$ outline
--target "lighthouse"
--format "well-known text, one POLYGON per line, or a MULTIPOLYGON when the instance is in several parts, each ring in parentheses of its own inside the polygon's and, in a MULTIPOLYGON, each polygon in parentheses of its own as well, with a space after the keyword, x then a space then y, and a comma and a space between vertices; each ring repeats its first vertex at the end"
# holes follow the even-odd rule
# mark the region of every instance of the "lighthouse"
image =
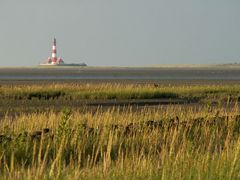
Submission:
POLYGON ((47 57, 49 58, 42 64, 39 65, 63 65, 64 63, 64 62, 61 58, 57 58, 57 53, 56 42, 56 38, 54 38, 52 44, 52 52, 51 57, 47 57))
POLYGON ((65 63, 62 58, 58 58, 57 55, 56 40, 56 38, 54 38, 52 44, 52 52, 51 57, 48 57, 47 60, 44 61, 44 63, 41 63, 40 66, 86 66, 86 64, 84 63, 76 64, 72 63, 68 64, 65 63))
POLYGON ((50 63, 55 64, 57 63, 57 56, 56 43, 56 38, 54 38, 52 46, 52 59, 51 57, 52 62, 50 63))

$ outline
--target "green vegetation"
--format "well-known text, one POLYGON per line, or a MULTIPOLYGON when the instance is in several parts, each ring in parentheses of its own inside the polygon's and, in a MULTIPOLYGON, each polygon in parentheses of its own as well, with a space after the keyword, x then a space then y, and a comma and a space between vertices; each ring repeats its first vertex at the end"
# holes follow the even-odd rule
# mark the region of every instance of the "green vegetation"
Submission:
POLYGON ((21 85, 16 86, 4 85, 0 87, 1 103, 17 102, 20 107, 16 108, 13 113, 8 110, 3 111, 1 106, 0 135, 0 179, 240 179, 240 117, 238 101, 240 86, 171 86, 112 84, 52 84, 47 86, 41 85, 21 85), (135 98, 181 98, 201 100, 202 104, 193 106, 187 105, 168 105, 153 107, 145 106, 140 108, 131 106, 121 107, 115 106, 106 108, 102 107, 95 109, 88 109, 84 106, 71 106, 71 108, 64 108, 60 111, 56 110, 57 104, 61 104, 64 100, 71 101, 90 99, 132 99, 135 98), (24 108, 38 108, 36 102, 43 102, 45 107, 44 111, 23 111, 24 108), (212 99, 225 100, 230 103, 220 103, 215 107, 207 102, 212 99))
POLYGON ((157 179, 161 178, 166 179, 238 179, 240 175, 240 118, 237 107, 228 112, 222 108, 210 109, 206 107, 200 111, 195 112, 190 108, 183 111, 182 108, 171 106, 164 110, 162 108, 154 110, 146 108, 140 111, 132 111, 130 107, 121 111, 115 108, 104 111, 101 108, 95 113, 90 112, 82 113, 76 111, 71 112, 68 108, 59 113, 52 112, 31 114, 22 114, 14 118, 6 115, 1 121, 0 156, 0 178, 5 179, 34 178, 40 179, 57 178, 66 178, 70 179, 89 178, 106 179, 117 178, 133 179, 144 178, 157 179))
POLYGON ((10 85, 1 86, 0 91, 0 98, 26 100, 38 99, 42 100, 57 99, 99 99, 105 100, 108 99, 152 99, 169 98, 174 99, 178 98, 189 99, 221 99, 226 100, 227 98, 234 99, 239 99, 240 85, 229 85, 219 86, 215 85, 209 86, 204 85, 194 86, 162 86, 154 84, 116 84, 107 83, 103 84, 52 84, 47 86, 43 84, 41 85, 24 85, 8 86, 10 85))

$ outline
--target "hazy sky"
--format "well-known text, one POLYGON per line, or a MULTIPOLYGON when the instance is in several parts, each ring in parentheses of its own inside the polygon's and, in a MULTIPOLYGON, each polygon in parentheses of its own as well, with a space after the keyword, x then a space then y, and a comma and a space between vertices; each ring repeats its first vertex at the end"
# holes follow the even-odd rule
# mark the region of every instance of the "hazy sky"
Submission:
POLYGON ((36 65, 51 55, 51 43, 54 35, 57 39, 58 56, 60 56, 67 62, 84 62, 92 66, 137 66, 154 64, 207 63, 221 63, 240 62, 240 0, 0 0, 0 66, 28 66, 36 65))

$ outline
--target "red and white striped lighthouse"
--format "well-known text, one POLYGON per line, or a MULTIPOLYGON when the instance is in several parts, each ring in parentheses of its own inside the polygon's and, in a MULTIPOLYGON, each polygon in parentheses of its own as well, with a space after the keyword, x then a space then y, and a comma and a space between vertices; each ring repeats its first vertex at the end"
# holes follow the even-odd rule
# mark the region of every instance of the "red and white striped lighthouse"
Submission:
POLYGON ((56 43, 56 38, 54 38, 52 44, 52 53, 51 57, 48 57, 47 61, 46 59, 44 63, 40 64, 41 65, 53 65, 53 66, 57 65, 61 65, 65 64, 62 58, 57 58, 57 54, 56 43))
POLYGON ((56 64, 57 60, 57 56, 56 43, 56 38, 54 38, 52 48, 52 56, 51 61, 52 59, 52 64, 56 64))

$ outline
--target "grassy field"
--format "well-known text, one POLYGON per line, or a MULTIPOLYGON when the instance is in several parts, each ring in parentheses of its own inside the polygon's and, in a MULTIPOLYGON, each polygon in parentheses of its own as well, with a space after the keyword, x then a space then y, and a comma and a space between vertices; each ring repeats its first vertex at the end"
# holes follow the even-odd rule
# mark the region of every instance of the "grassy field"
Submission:
POLYGON ((240 179, 240 116, 238 103, 240 86, 172 86, 168 87, 154 84, 142 85, 120 84, 53 84, 48 86, 40 85, 21 85, 17 86, 5 85, 1 86, 1 102, 13 101, 21 102, 27 106, 32 102, 42 101, 50 102, 45 111, 25 112, 19 107, 18 112, 13 116, 7 109, 1 118, 0 135, 0 179, 240 179), (192 98, 202 101, 203 105, 198 107, 179 105, 161 105, 154 108, 147 106, 138 109, 131 106, 121 107, 116 106, 105 108, 100 107, 84 111, 84 106, 72 108, 67 107, 55 112, 55 107, 50 106, 52 101, 61 103, 64 98, 70 101, 77 99, 101 99, 105 100, 113 98, 119 99, 148 98, 192 98), (216 99, 227 103, 220 103, 216 106, 211 106, 206 101, 216 99), (232 101, 231 106, 227 102, 232 101))
POLYGON ((67 99, 100 99, 104 100, 111 99, 148 99, 165 98, 169 98, 173 99, 176 98, 199 99, 209 99, 207 98, 224 99, 229 98, 233 99, 239 98, 240 85, 206 85, 184 86, 176 86, 172 85, 166 86, 161 86, 161 84, 130 84, 110 83, 96 84, 92 83, 80 84, 64 84, 54 83, 52 84, 48 84, 47 86, 43 84, 33 85, 2 85, 0 88, 0 97, 6 99, 25 100, 29 100, 36 99, 43 100, 60 99, 58 98, 67 99))

